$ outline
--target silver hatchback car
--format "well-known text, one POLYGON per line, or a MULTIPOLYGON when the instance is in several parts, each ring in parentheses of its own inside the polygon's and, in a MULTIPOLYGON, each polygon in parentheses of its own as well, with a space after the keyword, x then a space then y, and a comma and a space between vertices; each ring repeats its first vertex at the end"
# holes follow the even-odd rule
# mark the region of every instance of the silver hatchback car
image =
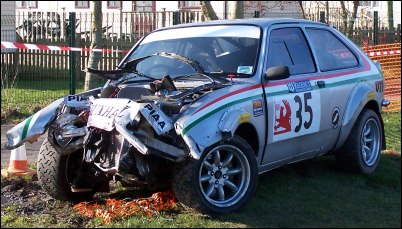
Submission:
POLYGON ((112 179, 119 180, 129 186, 145 186, 153 190, 163 184, 173 187, 177 199, 186 205, 218 213, 230 212, 239 209, 251 198, 257 187, 258 175, 287 164, 327 154, 334 154, 339 166, 348 171, 368 174, 374 172, 379 162, 381 150, 385 148, 384 128, 381 115, 382 107, 390 103, 384 99, 384 80, 379 63, 374 63, 351 41, 337 30, 325 24, 304 20, 282 19, 251 19, 187 24, 159 29, 142 38, 130 51, 115 70, 103 71, 87 69, 92 73, 109 79, 104 87, 59 99, 9 131, 6 147, 15 148, 27 141, 32 142, 47 131, 48 135, 42 146, 38 160, 38 175, 44 189, 54 198, 66 200, 88 199, 112 179))

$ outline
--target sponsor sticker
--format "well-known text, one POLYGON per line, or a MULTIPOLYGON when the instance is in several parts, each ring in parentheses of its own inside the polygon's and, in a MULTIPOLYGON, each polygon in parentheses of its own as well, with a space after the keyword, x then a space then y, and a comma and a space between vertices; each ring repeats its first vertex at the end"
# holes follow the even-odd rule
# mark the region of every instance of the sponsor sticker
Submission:
POLYGON ((252 74, 253 70, 253 66, 238 66, 237 73, 246 74, 252 74))
POLYGON ((373 100, 376 96, 376 93, 375 92, 371 92, 367 95, 367 99, 369 100, 373 100))
POLYGON ((73 95, 69 95, 64 97, 64 103, 69 107, 78 107, 89 106, 89 102, 88 97, 84 96, 73 95))
POLYGON ((263 109, 262 100, 260 99, 255 99, 257 100, 253 100, 253 113, 254 117, 260 116, 263 115, 263 109))
POLYGON ((274 135, 277 135, 289 132, 291 131, 291 118, 292 110, 288 100, 282 99, 284 100, 278 101, 274 101, 275 111, 275 120, 274 131, 274 135))
POLYGON ((114 128, 114 120, 126 107, 130 100, 126 99, 106 98, 100 98, 102 99, 97 99, 93 101, 90 107, 90 115, 87 124, 89 126, 95 127, 109 131, 114 128))
POLYGON ((247 122, 251 121, 250 120, 250 114, 246 113, 245 114, 241 114, 238 119, 240 125, 241 124, 247 122))
POLYGON ((338 126, 340 118, 339 109, 340 108, 336 107, 333 109, 331 121, 332 122, 332 126, 334 129, 338 126))
POLYGON ((382 81, 376 81, 375 83, 376 91, 381 93, 382 92, 384 91, 384 82, 382 81))
POLYGON ((143 104, 141 109, 140 110, 141 112, 148 121, 159 135, 161 134, 165 134, 167 132, 173 127, 172 122, 169 117, 160 110, 156 105, 152 103, 147 103, 149 104, 143 104))
POLYGON ((287 86, 289 90, 289 92, 293 93, 297 93, 301 92, 310 91, 312 90, 312 87, 310 81, 306 80, 304 81, 291 82, 287 83, 287 86))

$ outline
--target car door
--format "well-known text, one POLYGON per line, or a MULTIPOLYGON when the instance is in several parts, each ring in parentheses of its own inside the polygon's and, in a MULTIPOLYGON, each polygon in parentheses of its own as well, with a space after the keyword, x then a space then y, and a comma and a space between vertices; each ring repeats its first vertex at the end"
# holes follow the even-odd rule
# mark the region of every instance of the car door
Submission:
POLYGON ((345 110, 352 91, 356 84, 367 80, 366 76, 364 72, 370 69, 369 63, 363 60, 346 39, 332 28, 325 25, 318 25, 313 27, 309 26, 305 26, 306 36, 314 55, 318 68, 318 74, 314 79, 316 85, 318 85, 321 95, 321 111, 320 138, 317 138, 318 141, 323 141, 321 152, 324 153, 333 149, 338 140, 343 120, 345 116, 345 110))
POLYGON ((276 66, 289 66, 290 77, 285 79, 264 81, 265 99, 268 112, 267 145, 262 162, 262 166, 275 167, 313 155, 317 154, 321 149, 323 144, 323 138, 320 134, 321 120, 321 107, 322 102, 320 89, 315 86, 315 82, 310 79, 318 74, 316 66, 302 27, 298 25, 282 25, 278 26, 271 26, 268 32, 268 49, 265 69, 276 66))

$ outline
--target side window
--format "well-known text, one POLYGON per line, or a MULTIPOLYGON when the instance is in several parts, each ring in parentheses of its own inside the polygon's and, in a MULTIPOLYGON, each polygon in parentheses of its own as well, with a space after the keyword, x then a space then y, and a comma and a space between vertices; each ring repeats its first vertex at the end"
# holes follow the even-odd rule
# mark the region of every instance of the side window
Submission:
POLYGON ((312 46, 317 56, 317 60, 321 71, 327 71, 355 67, 358 65, 358 61, 352 52, 333 34, 330 31, 322 29, 310 29, 312 28, 306 30, 312 43, 312 46))
POLYGON ((282 29, 276 29, 271 32, 269 40, 268 55, 268 67, 279 66, 288 66, 291 75, 311 73, 315 72, 316 70, 311 53, 309 49, 305 38, 300 28, 286 28, 282 29))

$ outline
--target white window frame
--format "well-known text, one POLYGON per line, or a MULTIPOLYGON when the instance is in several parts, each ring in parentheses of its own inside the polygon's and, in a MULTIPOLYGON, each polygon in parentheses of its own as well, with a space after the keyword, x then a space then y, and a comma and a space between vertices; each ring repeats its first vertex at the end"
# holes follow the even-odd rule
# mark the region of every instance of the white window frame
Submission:
POLYGON ((75 1, 75 8, 88 8, 90 7, 89 3, 90 5, 89 1, 75 1))
POLYGON ((107 1, 107 8, 116 9, 122 8, 121 7, 121 1, 107 1))
POLYGON ((16 7, 19 8, 37 8, 37 1, 16 1, 16 7))
POLYGON ((179 1, 179 8, 184 9, 198 9, 200 8, 199 1, 179 1))

